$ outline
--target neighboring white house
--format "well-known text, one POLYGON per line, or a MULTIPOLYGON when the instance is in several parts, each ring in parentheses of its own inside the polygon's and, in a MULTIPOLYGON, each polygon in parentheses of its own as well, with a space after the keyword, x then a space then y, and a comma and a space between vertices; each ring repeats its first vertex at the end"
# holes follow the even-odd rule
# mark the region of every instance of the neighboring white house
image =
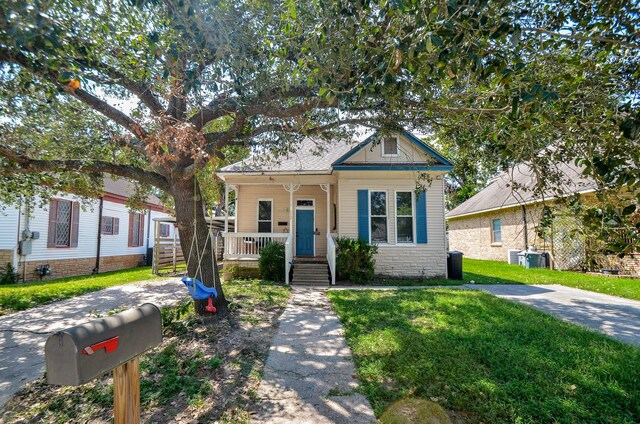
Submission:
POLYGON ((224 266, 231 263, 255 266, 260 247, 273 240, 286 243, 287 269, 293 266, 293 281, 305 279, 295 277, 300 268, 300 277, 312 277, 313 272, 304 272, 311 264, 297 265, 306 262, 318 263, 318 283, 330 281, 321 274, 323 265, 330 270, 330 278, 335 282, 335 237, 360 238, 377 245, 376 275, 392 277, 441 277, 446 275, 446 263, 443 176, 453 168, 450 162, 425 143, 408 132, 382 138, 377 133, 360 143, 333 142, 320 154, 315 151, 324 142, 311 139, 304 140, 298 150, 285 157, 268 160, 264 155, 223 167, 217 174, 236 195, 236 211, 234 232, 225 232, 224 266), (425 177, 429 181, 425 192, 416 191, 417 181, 425 177))
MULTIPOLYGON (((24 204, 19 207, 8 207, 0 211, 0 267, 11 263, 23 281, 33 281, 117 270, 134 267, 144 264, 148 248, 153 246, 154 233, 152 223, 153 218, 169 216, 156 196, 150 196, 145 204, 146 212, 130 212, 125 203, 134 190, 133 184, 122 179, 116 180, 108 177, 104 179, 105 193, 101 198, 92 201, 84 209, 73 194, 63 193, 50 199, 48 205, 42 208, 30 207, 24 204)), ((169 238, 174 232, 172 224, 160 229, 169 238)))

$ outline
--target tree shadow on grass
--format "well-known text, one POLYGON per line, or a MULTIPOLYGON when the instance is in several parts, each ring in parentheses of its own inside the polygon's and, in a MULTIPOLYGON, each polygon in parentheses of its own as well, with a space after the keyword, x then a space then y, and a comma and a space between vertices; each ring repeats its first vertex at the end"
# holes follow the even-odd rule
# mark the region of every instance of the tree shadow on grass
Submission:
POLYGON ((344 325, 347 339, 353 350, 363 390, 379 415, 393 401, 412 396, 436 400, 448 409, 458 411, 469 422, 513 422, 519 419, 534 422, 634 422, 640 421, 640 394, 636 388, 640 377, 640 351, 602 336, 563 322, 543 313, 481 293, 457 290, 434 290, 430 291, 372 292, 334 292, 331 297, 344 325))

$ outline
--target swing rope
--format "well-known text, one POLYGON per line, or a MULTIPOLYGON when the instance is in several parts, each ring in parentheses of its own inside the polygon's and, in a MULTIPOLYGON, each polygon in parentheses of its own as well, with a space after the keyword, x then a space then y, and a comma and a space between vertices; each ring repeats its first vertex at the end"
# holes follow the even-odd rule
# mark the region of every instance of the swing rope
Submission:
MULTIPOLYGON (((212 238, 211 235, 211 229, 207 228, 208 233, 201 252, 197 235, 197 183, 194 175, 194 207, 192 243, 190 247, 186 265, 185 276, 182 280, 187 287, 192 298, 201 300, 208 298, 208 305, 204 308, 209 312, 216 312, 216 308, 212 305, 212 299, 217 297, 217 292, 215 287, 207 287, 202 282, 202 265, 206 251, 207 246, 212 238), (197 268, 193 278, 188 277, 189 269, 193 253, 194 247, 197 260, 197 268)), ((211 247, 212 251, 211 258, 215 281, 215 258, 212 256, 215 255, 214 247, 212 242, 211 247)))

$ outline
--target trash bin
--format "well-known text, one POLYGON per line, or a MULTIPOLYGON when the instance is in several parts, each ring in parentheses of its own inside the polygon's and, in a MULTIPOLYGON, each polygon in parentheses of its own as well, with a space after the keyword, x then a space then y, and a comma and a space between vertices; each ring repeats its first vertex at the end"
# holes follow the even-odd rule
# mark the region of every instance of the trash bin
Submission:
POLYGON ((463 267, 462 263, 463 253, 456 251, 448 252, 447 259, 447 263, 448 279, 457 280, 463 280, 463 267))
POLYGON ((542 264, 542 253, 532 252, 526 252, 525 257, 525 265, 527 269, 534 268, 539 268, 543 267, 542 264))

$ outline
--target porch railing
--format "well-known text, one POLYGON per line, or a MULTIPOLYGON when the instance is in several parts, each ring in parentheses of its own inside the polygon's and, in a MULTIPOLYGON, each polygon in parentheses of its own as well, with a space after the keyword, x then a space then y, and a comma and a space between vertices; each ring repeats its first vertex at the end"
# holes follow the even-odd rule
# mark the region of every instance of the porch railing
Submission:
POLYGON ((290 232, 285 243, 285 281, 288 286, 289 284, 289 277, 293 259, 292 234, 290 232))
POLYGON ((336 276, 336 247, 335 242, 331 234, 327 234, 327 261, 329 266, 331 277, 331 284, 335 286, 336 276))
POLYGON ((228 233, 222 233, 225 240, 225 245, 224 258, 229 259, 255 259, 259 258, 259 252, 261 248, 265 247, 268 243, 273 242, 285 243, 289 237, 288 233, 228 233))

